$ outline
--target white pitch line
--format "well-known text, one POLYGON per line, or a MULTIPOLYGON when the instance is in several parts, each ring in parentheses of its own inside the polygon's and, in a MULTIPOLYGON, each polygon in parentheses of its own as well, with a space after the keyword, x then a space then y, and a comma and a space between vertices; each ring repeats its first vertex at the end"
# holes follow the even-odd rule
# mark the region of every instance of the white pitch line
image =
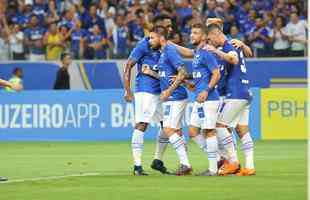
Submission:
POLYGON ((56 176, 40 177, 33 178, 19 179, 15 179, 2 182, 0 182, 0 184, 13 183, 17 183, 31 181, 37 181, 48 180, 52 180, 63 179, 73 177, 80 177, 93 176, 97 176, 102 174, 100 173, 83 173, 79 174, 72 174, 60 176, 56 176))

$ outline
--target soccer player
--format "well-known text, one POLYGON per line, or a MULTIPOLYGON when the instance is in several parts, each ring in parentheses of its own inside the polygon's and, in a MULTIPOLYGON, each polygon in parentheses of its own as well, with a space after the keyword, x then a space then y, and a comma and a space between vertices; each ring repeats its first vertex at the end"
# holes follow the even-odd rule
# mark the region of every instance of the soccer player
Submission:
POLYGON ((153 49, 160 48, 161 52, 160 58, 158 64, 161 91, 160 100, 163 101, 163 108, 164 112, 163 125, 165 134, 169 137, 169 141, 172 145, 176 151, 179 158, 180 164, 179 168, 175 174, 178 175, 187 175, 191 174, 192 170, 191 166, 189 162, 184 140, 183 137, 178 134, 181 127, 181 120, 184 115, 187 102, 187 92, 185 88, 180 85, 187 75, 187 72, 182 58, 174 45, 168 43, 168 32, 166 28, 161 26, 155 26, 150 33, 150 44, 153 49), (171 81, 171 76, 176 76, 175 81, 171 81))
POLYGON ((191 31, 191 38, 192 44, 196 46, 195 54, 192 66, 193 66, 193 72, 192 76, 195 87, 195 96, 196 100, 194 103, 190 120, 189 135, 207 154, 209 162, 209 169, 197 175, 206 176, 216 176, 218 171, 217 166, 217 151, 218 147, 216 135, 216 123, 218 116, 218 109, 220 104, 218 91, 215 87, 220 77, 220 72, 215 56, 202 48, 206 45, 206 27, 201 24, 193 24, 191 31), (199 134, 201 130, 203 134, 199 134))
POLYGON ((248 126, 249 112, 249 106, 251 98, 251 95, 249 91, 249 81, 247 77, 247 72, 244 59, 243 51, 240 49, 236 50, 226 38, 221 29, 221 27, 215 24, 208 25, 208 39, 212 45, 208 45, 207 49, 217 55, 224 63, 227 74, 225 81, 224 88, 226 96, 219 117, 217 125, 217 130, 218 136, 228 156, 228 163, 225 163, 219 171, 220 175, 224 175, 236 173, 239 169, 237 154, 235 148, 232 148, 232 136, 228 129, 230 127, 234 127, 240 138, 242 143, 242 148, 245 158, 245 168, 242 169, 236 174, 242 176, 255 175, 255 171, 253 157, 253 149, 254 145, 250 135, 248 126), (220 46, 222 50, 218 49, 220 46), (228 150, 232 149, 232 151, 228 150))
MULTIPOLYGON (((125 67, 124 76, 125 99, 127 102, 131 102, 135 99, 135 119, 136 123, 132 138, 132 143, 134 162, 135 163, 134 170, 134 175, 148 175, 142 168, 141 158, 143 149, 143 137, 148 125, 151 121, 160 121, 162 127, 162 107, 159 98, 160 89, 159 84, 159 78, 157 74, 158 70, 156 65, 158 61, 160 53, 158 49, 152 49, 149 45, 149 37, 146 37, 138 43, 131 53, 125 67), (136 87, 135 98, 131 91, 130 87, 131 77, 131 70, 136 64, 138 64, 136 80, 136 87), (146 96, 149 96, 149 101, 145 102, 146 96), (152 120, 146 115, 154 116, 152 120), (147 71, 151 71, 151 74, 143 73, 147 71)), ((163 131, 161 127, 156 138, 156 146, 154 159, 151 165, 152 169, 159 171, 164 174, 169 173, 163 162, 163 155, 167 147, 169 140, 163 131)), ((153 23, 155 25, 161 25, 167 28, 170 38, 173 32, 171 19, 165 15, 160 15, 154 18, 153 23)))

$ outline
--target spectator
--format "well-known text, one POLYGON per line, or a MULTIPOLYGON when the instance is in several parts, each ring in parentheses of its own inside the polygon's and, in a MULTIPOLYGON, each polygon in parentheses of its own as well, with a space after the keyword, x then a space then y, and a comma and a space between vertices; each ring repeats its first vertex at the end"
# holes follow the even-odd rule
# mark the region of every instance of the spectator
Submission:
POLYGON ((284 23, 284 18, 280 16, 278 16, 275 21, 275 23, 274 27, 271 32, 271 37, 273 41, 273 55, 277 57, 285 57, 289 56, 289 46, 288 35, 287 30, 284 23))
POLYGON ((21 68, 15 68, 13 71, 12 76, 9 80, 9 82, 13 85, 19 86, 18 87, 19 89, 17 90, 13 88, 9 87, 4 87, 5 91, 10 92, 15 92, 23 90, 24 86, 23 88, 23 82, 22 77, 23 79, 23 72, 21 68))
POLYGON ((74 29, 73 30, 71 36, 71 52, 72 54, 74 59, 82 59, 84 54, 85 42, 88 35, 87 31, 86 30, 82 28, 82 24, 80 20, 76 20, 74 29))
POLYGON ((91 31, 91 34, 89 35, 87 40, 88 44, 88 48, 86 52, 86 58, 91 59, 106 59, 107 57, 107 49, 108 41, 106 37, 102 32, 99 26, 100 25, 94 25, 91 31))
POLYGON ((29 28, 25 30, 25 43, 29 50, 30 51, 29 60, 34 61, 41 61, 45 59, 45 50, 43 42, 43 37, 45 33, 45 29, 42 27, 38 25, 38 19, 36 15, 34 15, 31 17, 30 26, 29 28))
POLYGON ((9 60, 9 50, 8 52, 9 47, 7 37, 3 29, 1 30, 0 28, 0 61, 5 61, 9 60))
POLYGON ((92 4, 90 7, 88 12, 86 11, 85 10, 83 14, 82 12, 82 19, 84 28, 89 30, 90 32, 89 28, 90 30, 94 25, 98 25, 100 29, 102 34, 106 36, 107 36, 107 33, 104 19, 100 17, 97 13, 97 8, 96 4, 92 4))
POLYGON ((227 38, 231 40, 232 39, 237 39, 243 41, 244 41, 244 39, 243 34, 240 33, 237 26, 236 25, 232 25, 234 26, 231 26, 230 30, 230 34, 226 37, 229 37, 227 38))
POLYGON ((46 33, 44 37, 44 41, 46 45, 46 59, 49 60, 58 60, 65 47, 64 40, 63 36, 58 29, 56 23, 51 23, 53 24, 50 24, 48 32, 46 33))
POLYGON ((254 51, 254 55, 255 55, 258 57, 270 56, 268 46, 272 42, 270 37, 268 36, 270 35, 268 31, 263 23, 262 18, 258 17, 256 20, 256 25, 250 32, 249 37, 249 41, 252 42, 252 47, 254 51))
POLYGON ((69 90, 70 88, 70 75, 68 71, 69 66, 71 65, 72 61, 70 54, 66 53, 63 53, 61 56, 61 66, 57 73, 56 80, 54 84, 54 89, 57 90, 61 89, 64 90, 69 90))
POLYGON ((217 6, 217 4, 216 0, 207 0, 206 8, 204 12, 204 14, 206 18, 221 18, 222 16, 222 14, 217 6))
POLYGON ((126 22, 124 17, 120 15, 119 14, 116 18, 116 24, 113 30, 112 35, 114 47, 113 50, 113 57, 116 58, 127 58, 128 54, 128 42, 129 44, 128 37, 128 27, 126 26, 126 22))
POLYGON ((303 56, 305 55, 305 51, 307 40, 306 36, 307 22, 304 20, 300 20, 298 14, 296 13, 292 13, 290 16, 290 21, 286 26, 289 38, 289 40, 291 43, 290 52, 290 56, 303 56))

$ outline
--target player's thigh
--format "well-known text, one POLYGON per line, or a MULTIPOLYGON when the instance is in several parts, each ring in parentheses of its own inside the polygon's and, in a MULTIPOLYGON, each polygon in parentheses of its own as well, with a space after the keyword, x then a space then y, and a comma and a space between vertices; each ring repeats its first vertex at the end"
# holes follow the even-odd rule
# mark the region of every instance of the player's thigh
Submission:
POLYGON ((149 93, 141 92, 139 92, 134 94, 135 98, 135 119, 136 123, 141 122, 149 123, 151 122, 153 117, 155 114, 157 106, 157 103, 155 103, 157 99, 157 96, 149 93))
POLYGON ((200 128, 201 126, 201 117, 203 116, 199 115, 199 111, 198 113, 200 107, 202 107, 202 104, 197 102, 194 102, 193 104, 192 111, 190 117, 190 126, 200 128))
POLYGON ((223 104, 219 114, 217 122, 225 125, 229 126, 238 118, 240 114, 245 108, 248 104, 248 102, 247 100, 239 99, 226 99, 223 104))
POLYGON ((163 107, 162 103, 159 98, 159 95, 156 101, 156 107, 155 112, 152 119, 153 121, 159 123, 157 122, 162 122, 163 120, 163 107))
POLYGON ((215 129, 218 117, 218 112, 220 104, 220 101, 207 101, 203 103, 203 107, 204 117, 202 120, 202 129, 206 129, 208 130, 215 129))
POLYGON ((179 101, 168 101, 163 103, 164 115, 163 122, 163 126, 167 128, 180 129, 183 116, 184 116, 185 110, 187 104, 187 100, 181 100, 179 101))

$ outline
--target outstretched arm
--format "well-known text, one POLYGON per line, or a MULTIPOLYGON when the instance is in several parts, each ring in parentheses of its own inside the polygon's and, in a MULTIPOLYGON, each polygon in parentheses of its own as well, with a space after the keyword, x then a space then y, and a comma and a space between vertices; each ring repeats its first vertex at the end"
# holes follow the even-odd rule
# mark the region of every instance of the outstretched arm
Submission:
POLYGON ((178 45, 170 41, 169 42, 169 43, 175 45, 179 53, 184 57, 189 58, 193 58, 194 56, 194 50, 178 45))

